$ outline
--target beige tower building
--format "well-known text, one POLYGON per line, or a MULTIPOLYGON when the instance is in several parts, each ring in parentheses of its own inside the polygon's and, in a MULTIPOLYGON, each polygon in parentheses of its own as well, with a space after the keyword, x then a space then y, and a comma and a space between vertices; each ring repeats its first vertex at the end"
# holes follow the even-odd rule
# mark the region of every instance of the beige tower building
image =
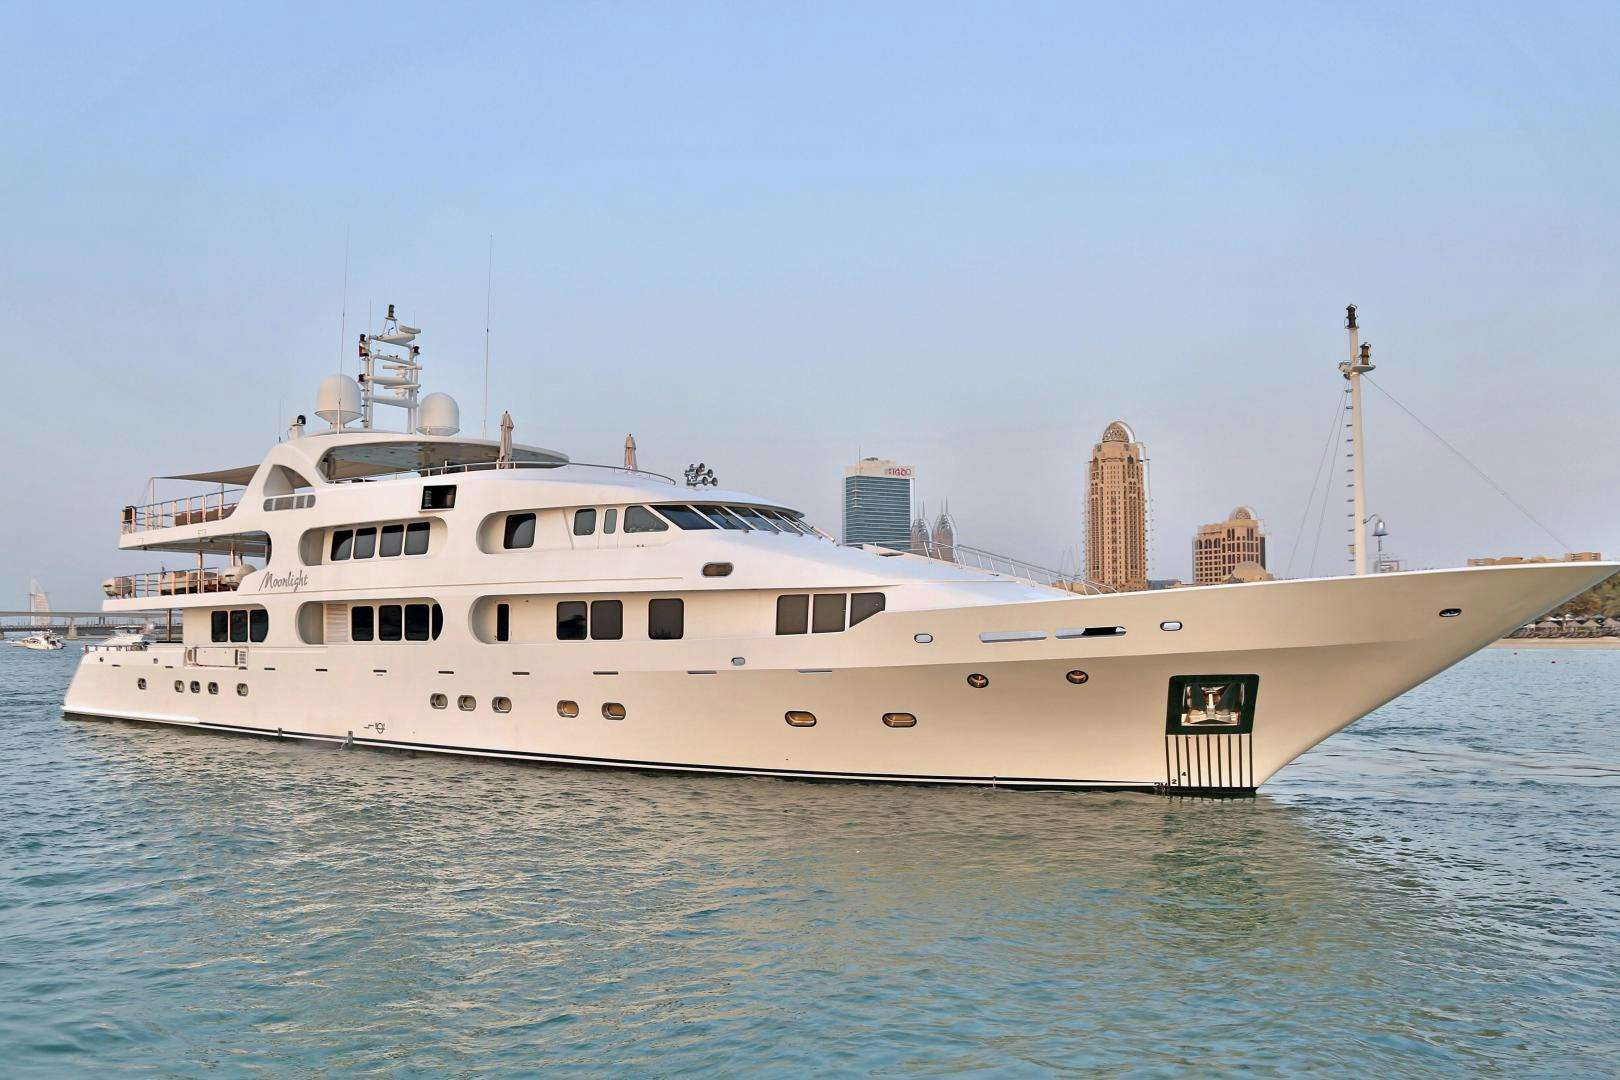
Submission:
POLYGON ((1262 523, 1250 507, 1241 506, 1233 510, 1228 520, 1201 526, 1193 543, 1194 584, 1201 585, 1223 583, 1240 564, 1253 563, 1263 570, 1266 565, 1266 542, 1262 523))
POLYGON ((1121 591, 1143 590, 1147 588, 1147 521, 1148 491, 1145 448, 1126 424, 1117 420, 1108 425, 1093 452, 1089 468, 1086 526, 1086 574, 1091 580, 1121 591))

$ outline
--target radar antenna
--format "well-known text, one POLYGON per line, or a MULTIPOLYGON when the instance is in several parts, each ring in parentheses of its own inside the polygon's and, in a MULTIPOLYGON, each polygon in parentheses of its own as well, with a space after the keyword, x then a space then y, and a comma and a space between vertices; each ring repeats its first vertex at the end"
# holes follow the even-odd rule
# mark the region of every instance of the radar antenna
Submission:
POLYGON ((413 432, 417 429, 418 394, 421 374, 420 346, 413 343, 422 330, 400 322, 395 316, 395 304, 389 303, 382 328, 373 334, 360 336, 358 349, 362 371, 359 380, 362 396, 362 426, 370 430, 374 425, 373 404, 394 405, 406 411, 406 431, 413 432), (379 365, 383 373, 376 373, 379 365), (384 351, 396 349, 402 352, 384 351))

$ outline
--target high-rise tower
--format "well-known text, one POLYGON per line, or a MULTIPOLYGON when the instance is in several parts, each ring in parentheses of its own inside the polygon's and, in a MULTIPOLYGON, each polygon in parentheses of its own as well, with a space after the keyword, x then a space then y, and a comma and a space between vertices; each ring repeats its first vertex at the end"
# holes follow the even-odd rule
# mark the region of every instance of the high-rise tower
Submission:
POLYGON ((911 484, 914 471, 912 467, 873 457, 866 457, 847 469, 844 483, 843 542, 850 545, 878 544, 906 551, 910 545, 911 484))
POLYGON ((1086 574, 1091 580, 1122 592, 1147 588, 1147 518, 1148 496, 1146 466, 1146 448, 1123 421, 1115 420, 1107 426, 1094 449, 1089 468, 1086 525, 1086 574))

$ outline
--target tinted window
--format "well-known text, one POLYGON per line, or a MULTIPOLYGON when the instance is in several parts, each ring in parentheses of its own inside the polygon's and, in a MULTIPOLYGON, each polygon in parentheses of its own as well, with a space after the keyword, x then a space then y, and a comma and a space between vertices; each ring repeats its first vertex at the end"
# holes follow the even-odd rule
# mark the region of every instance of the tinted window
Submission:
POLYGON ((587 604, 579 601, 557 603, 557 640, 585 640, 587 636, 587 604))
POLYGON ((356 530, 354 540, 353 558, 358 559, 372 558, 375 553, 377 533, 376 527, 356 530))
POLYGON ((535 534, 536 515, 531 512, 521 514, 510 514, 505 518, 504 537, 504 547, 508 549, 529 548, 533 546, 535 534))
POLYGON ((778 596, 777 607, 776 630, 777 634, 803 634, 807 632, 809 615, 809 596, 804 594, 778 596))
POLYGON ((781 531, 777 526, 773 525, 758 512, 750 508, 742 507, 735 507, 731 509, 756 530, 771 532, 781 531))
POLYGON ((248 619, 246 610, 232 610, 230 614, 230 639, 232 643, 239 643, 248 641, 248 619))
POLYGON ((442 608, 437 603, 431 604, 431 630, 432 638, 436 640, 440 636, 443 626, 443 615, 442 608))
POLYGON ((617 524, 617 520, 619 512, 617 508, 611 508, 604 511, 603 526, 603 532, 610 535, 616 532, 617 524))
POLYGON ((846 598, 845 594, 823 594, 814 596, 814 604, 812 628, 815 633, 839 632, 845 629, 845 614, 846 598))
POLYGON ((331 557, 332 562, 351 559, 353 548, 353 530, 338 530, 332 534, 331 557))
POLYGON ((249 611, 249 637, 252 642, 262 642, 266 639, 268 630, 268 611, 261 609, 249 611))
POLYGON ((624 516, 624 533, 646 533, 667 531, 670 526, 645 507, 637 505, 626 508, 624 516))
POLYGON ((351 609, 351 639, 355 641, 372 641, 374 636, 374 609, 368 606, 358 606, 351 609))
POLYGON ((851 598, 849 625, 853 626, 875 614, 885 609, 885 594, 878 592, 854 593, 851 598))
POLYGON ((378 640, 385 641, 398 641, 402 639, 403 622, 401 605, 394 604, 378 606, 378 640))
POLYGON ((617 640, 623 637, 623 606, 621 600, 602 600, 590 602, 590 626, 591 638, 599 640, 617 640))
POLYGON ((510 605, 506 603, 499 603, 496 608, 496 620, 495 639, 500 642, 506 642, 510 640, 510 605))
POLYGON ((449 509, 454 507, 456 490, 455 485, 445 485, 441 486, 424 486, 421 504, 421 510, 440 509, 449 509))
POLYGON ((664 505, 656 508, 660 514, 671 521, 684 530, 696 530, 713 529, 717 527, 689 506, 681 505, 664 505))
POLYGON ((425 641, 429 639, 429 604, 411 604, 404 607, 404 619, 405 639, 412 641, 425 641))
POLYGON ((648 635, 651 640, 671 640, 683 638, 684 629, 684 605, 682 599, 652 599, 649 604, 649 614, 648 635))
POLYGON ((227 611, 220 610, 211 613, 211 641, 216 642, 228 642, 228 625, 229 615, 227 611))
POLYGON ((704 505, 696 508, 723 528, 744 531, 748 529, 747 525, 722 507, 713 505, 704 505))
POLYGON ((760 511, 765 517, 785 532, 796 533, 805 532, 789 516, 777 511, 760 511))
POLYGON ((379 552, 380 557, 391 557, 400 555, 403 549, 404 529, 403 523, 384 526, 381 530, 379 552))
POLYGON ((573 533, 577 536, 588 536, 594 534, 596 521, 596 509, 582 509, 575 512, 573 523, 573 533))
POLYGON ((427 553, 429 546, 430 524, 426 522, 410 523, 406 528, 404 554, 409 555, 418 555, 427 553))

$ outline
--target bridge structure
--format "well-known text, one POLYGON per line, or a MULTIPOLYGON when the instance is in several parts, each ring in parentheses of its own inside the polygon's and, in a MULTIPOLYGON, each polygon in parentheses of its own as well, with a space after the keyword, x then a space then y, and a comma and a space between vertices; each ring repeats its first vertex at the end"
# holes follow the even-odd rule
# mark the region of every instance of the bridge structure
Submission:
POLYGON ((50 629, 70 639, 86 636, 105 636, 122 631, 136 630, 170 636, 180 623, 173 609, 154 612, 57 611, 0 610, 0 637, 14 633, 26 634, 50 629))

